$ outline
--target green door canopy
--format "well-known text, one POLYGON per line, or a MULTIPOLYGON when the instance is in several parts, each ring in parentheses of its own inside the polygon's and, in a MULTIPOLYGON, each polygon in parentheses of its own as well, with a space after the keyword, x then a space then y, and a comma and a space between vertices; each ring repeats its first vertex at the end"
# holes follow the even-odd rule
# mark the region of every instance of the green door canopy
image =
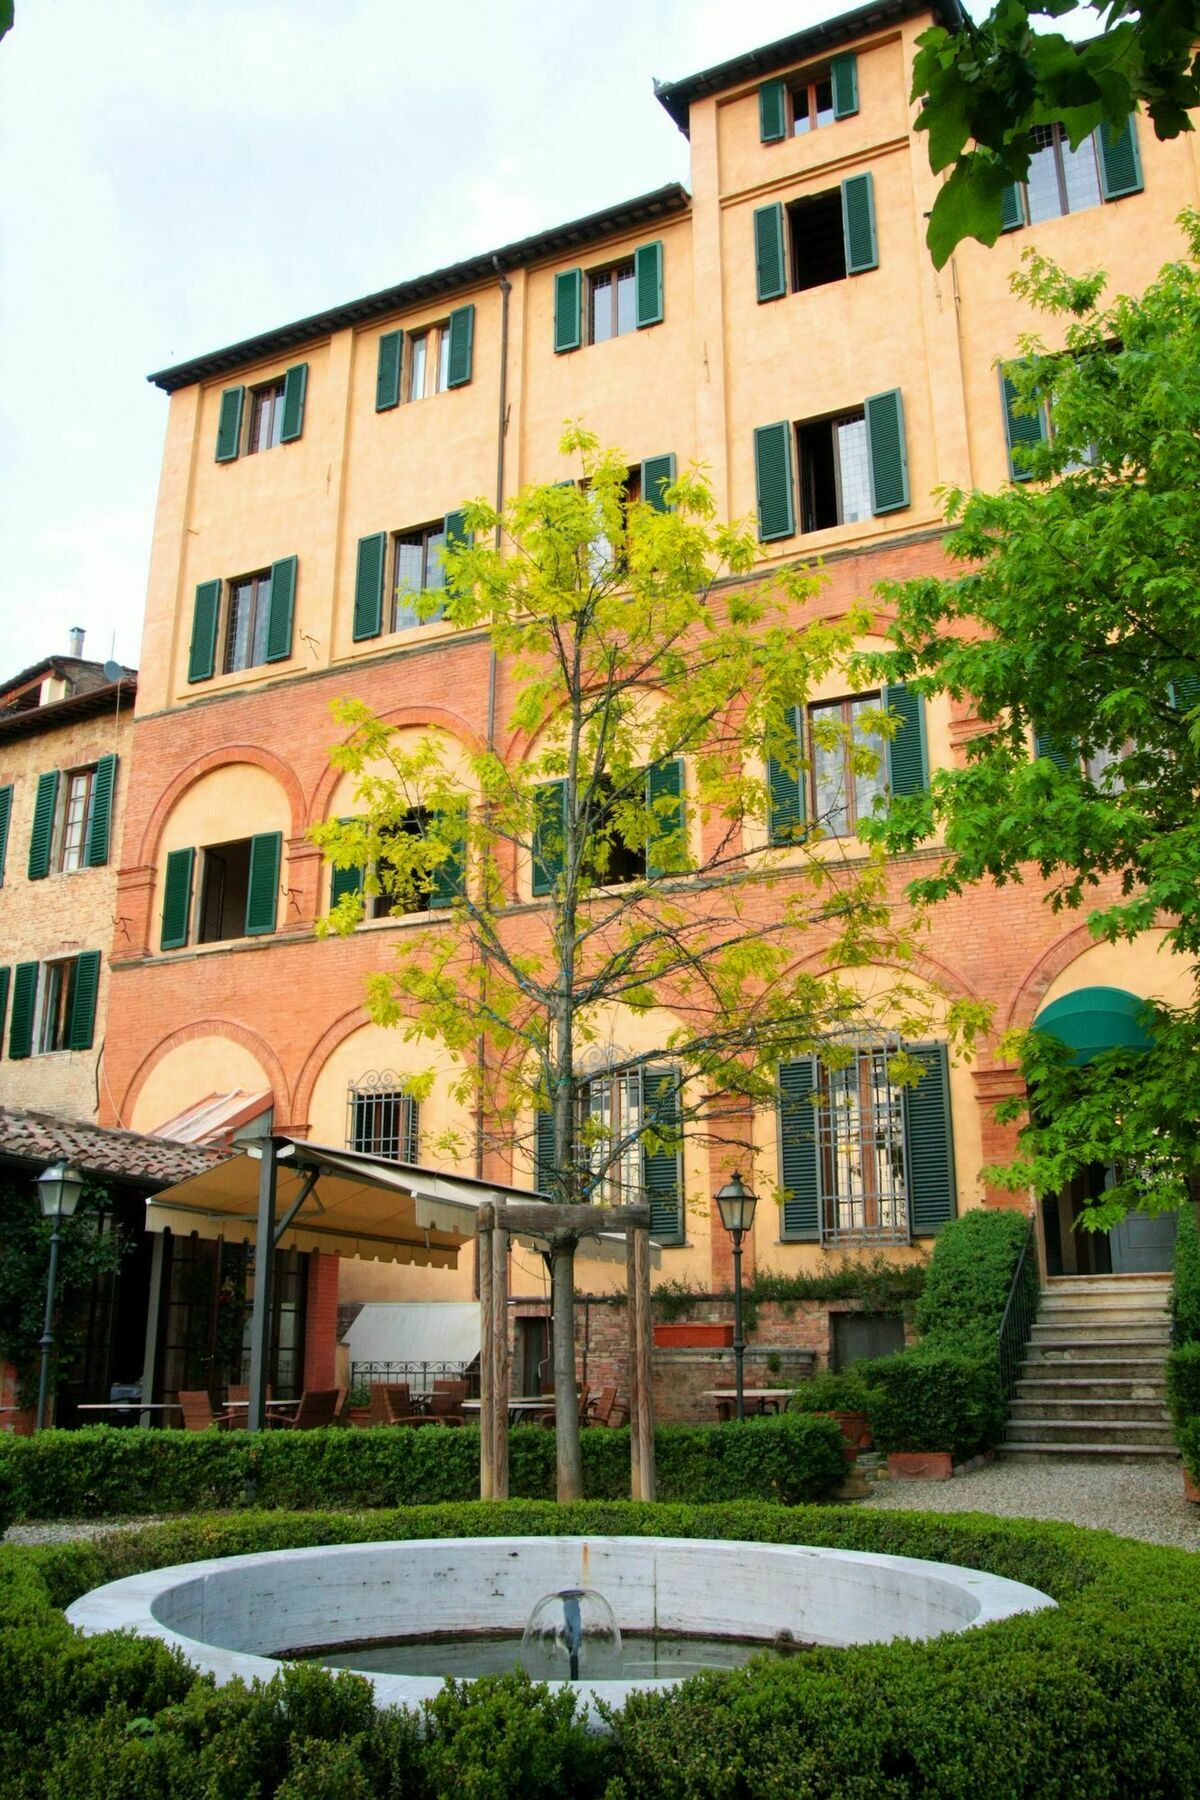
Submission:
POLYGON ((1103 1051, 1117 1048, 1143 1050, 1151 1048, 1151 1040, 1142 1022, 1148 1002, 1122 989, 1104 986, 1085 987, 1061 997, 1045 1008, 1034 1021, 1034 1029, 1057 1038, 1072 1050, 1074 1064, 1085 1064, 1103 1051))

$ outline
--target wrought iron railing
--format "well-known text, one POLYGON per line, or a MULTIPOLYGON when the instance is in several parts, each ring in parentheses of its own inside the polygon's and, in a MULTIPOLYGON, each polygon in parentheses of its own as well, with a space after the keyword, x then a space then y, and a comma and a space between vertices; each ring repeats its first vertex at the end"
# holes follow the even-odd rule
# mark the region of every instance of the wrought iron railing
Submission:
POLYGON ((1006 1401, 1011 1399, 1029 1340, 1038 1307, 1039 1287, 1034 1240, 1034 1227, 1032 1220, 1015 1266, 1003 1314, 997 1334, 997 1352, 1000 1381, 1006 1401))
POLYGON ((467 1397, 479 1398, 479 1369, 477 1361, 467 1366, 458 1361, 356 1361, 351 1363, 351 1386, 356 1389, 374 1384, 408 1382, 414 1391, 430 1392, 435 1378, 463 1379, 467 1384, 467 1397))

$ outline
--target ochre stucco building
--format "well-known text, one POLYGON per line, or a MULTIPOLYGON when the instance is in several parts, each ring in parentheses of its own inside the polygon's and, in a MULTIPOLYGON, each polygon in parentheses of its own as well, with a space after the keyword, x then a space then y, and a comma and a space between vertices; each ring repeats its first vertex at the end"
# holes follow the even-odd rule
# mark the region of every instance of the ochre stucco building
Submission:
MULTIPOLYGON (((306 834, 353 809, 349 782, 330 764, 331 700, 352 693, 412 737, 438 732, 454 757, 486 741, 489 649, 484 634, 413 619, 406 592, 437 579, 437 550, 464 499, 573 475, 557 448, 565 419, 579 419, 641 471, 704 464, 725 519, 758 518, 762 570, 821 559, 828 579, 815 608, 834 617, 881 581, 944 568, 939 486, 996 488, 1010 478, 1009 427, 999 367, 1034 321, 1008 284, 1031 245, 1075 271, 1101 266, 1136 291, 1178 250, 1177 212, 1200 201, 1195 137, 1159 144, 1140 120, 1118 141, 1073 152, 1050 127, 1026 188, 1009 195, 1009 229, 991 250, 967 242, 938 273, 923 244, 936 186, 908 98, 915 40, 932 19, 928 4, 886 0, 658 91, 691 146, 692 195, 672 186, 154 375, 170 399, 138 688, 133 775, 125 793, 101 1118, 147 1132, 213 1101, 233 1111, 271 1106, 276 1127, 338 1145, 383 1129, 400 1156, 412 1121, 390 1098, 386 1071, 414 1072, 428 1052, 365 1021, 362 985, 408 931, 440 928, 425 914, 364 922, 348 940, 318 942, 313 925, 330 904, 332 872, 306 834)), ((760 1207, 752 1252, 758 1267, 811 1270, 839 1251, 914 1255, 938 1218, 984 1201, 979 1169, 1009 1145, 990 1113, 1015 1078, 987 1044, 974 1061, 942 1069, 947 1106, 917 1146, 908 1109, 897 1109, 893 1188, 884 1201, 819 1171, 813 1209, 797 1221, 760 1207)), ((1032 885, 970 894, 939 909, 919 974, 947 992, 995 1001, 997 1034, 1068 992, 1098 986, 1179 998, 1188 984, 1150 936, 1132 947, 1095 947, 1080 917, 1053 915, 1032 885)), ((683 1153, 678 1242, 663 1249, 660 1275, 703 1287, 728 1279, 728 1244, 707 1199, 726 1171, 689 1143, 683 1153)), ((470 1298, 474 1273, 467 1258, 453 1275, 344 1264, 341 1298, 470 1298)), ((972 724, 939 702, 916 721, 926 768, 954 763, 972 724)), ((419 1139, 461 1127, 468 1174, 474 1133, 441 1084, 420 1106, 419 1139)), ((779 1181, 779 1120, 756 1121, 760 1179, 779 1181)), ((507 728, 513 685, 501 665, 496 709, 502 753, 524 749, 507 728)), ((524 874, 511 893, 513 930, 537 903, 524 874)), ((615 1035, 636 1054, 650 1025, 626 1020, 615 1035)), ((529 1256, 513 1287, 541 1291, 540 1263, 529 1256)), ((1078 1249, 1068 1229, 1050 1255, 1073 1268, 1078 1249)), ((304 1277, 328 1316, 330 1274, 304 1277)), ((846 698, 832 682, 814 704, 846 698)))

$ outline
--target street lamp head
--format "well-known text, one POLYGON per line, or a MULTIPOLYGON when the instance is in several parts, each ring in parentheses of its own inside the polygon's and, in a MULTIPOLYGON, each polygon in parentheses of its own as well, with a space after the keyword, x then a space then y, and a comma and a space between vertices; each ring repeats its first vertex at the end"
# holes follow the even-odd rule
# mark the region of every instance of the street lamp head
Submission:
POLYGON ((64 1158, 44 1170, 37 1180, 41 1206, 44 1217, 54 1219, 70 1217, 74 1212, 84 1185, 84 1178, 79 1172, 68 1165, 64 1158))
POLYGON ((748 1232, 752 1228, 757 1200, 756 1195, 746 1188, 739 1173, 735 1171, 715 1196, 724 1227, 729 1232, 748 1232))

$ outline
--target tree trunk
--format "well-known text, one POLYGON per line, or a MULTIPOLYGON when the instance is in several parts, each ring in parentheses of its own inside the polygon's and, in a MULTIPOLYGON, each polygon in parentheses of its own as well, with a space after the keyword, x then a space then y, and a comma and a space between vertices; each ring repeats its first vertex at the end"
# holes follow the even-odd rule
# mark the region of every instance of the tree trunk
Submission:
POLYGON ((581 1499, 583 1494, 579 1412, 575 1372, 574 1316, 574 1257, 577 1241, 573 1234, 555 1234, 552 1240, 552 1320, 557 1462, 557 1498, 560 1503, 581 1499))

